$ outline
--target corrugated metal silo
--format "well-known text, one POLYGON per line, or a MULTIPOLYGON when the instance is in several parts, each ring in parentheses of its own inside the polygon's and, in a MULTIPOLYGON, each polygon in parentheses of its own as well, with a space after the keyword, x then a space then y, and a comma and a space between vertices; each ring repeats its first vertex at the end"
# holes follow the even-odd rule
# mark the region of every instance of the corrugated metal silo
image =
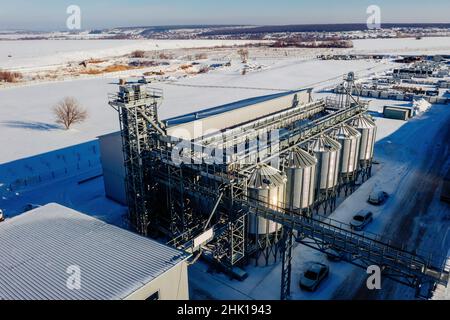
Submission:
POLYGON ((376 136, 377 127, 375 123, 364 115, 362 115, 351 121, 351 126, 358 130, 361 134, 361 138, 359 156, 359 160, 362 162, 368 162, 372 160, 374 152, 374 147, 376 136))
POLYGON ((316 169, 317 162, 316 158, 303 149, 296 148, 289 152, 289 153, 284 160, 284 171, 287 177, 285 203, 287 208, 291 210, 307 209, 312 206, 314 200, 316 169))
MULTIPOLYGON (((283 206, 285 186, 287 179, 285 174, 274 168, 266 164, 261 164, 256 167, 249 178, 247 187, 248 191, 249 202, 256 201, 263 201, 266 205, 275 209, 283 206)), ((280 229, 280 225, 276 223, 263 218, 260 218, 250 213, 249 220, 249 233, 262 235, 268 233, 273 233, 280 229)))
POLYGON ((313 151, 318 162, 317 165, 317 173, 316 177, 317 183, 317 189, 323 190, 327 190, 336 187, 338 183, 339 163, 339 159, 341 147, 340 143, 326 135, 321 135, 312 141, 311 150, 313 151))
POLYGON ((355 173, 358 169, 359 165, 359 151, 361 138, 361 134, 355 129, 351 127, 346 124, 342 124, 332 131, 331 136, 335 139, 341 144, 340 161, 340 173, 345 175, 346 174, 351 174, 355 173))

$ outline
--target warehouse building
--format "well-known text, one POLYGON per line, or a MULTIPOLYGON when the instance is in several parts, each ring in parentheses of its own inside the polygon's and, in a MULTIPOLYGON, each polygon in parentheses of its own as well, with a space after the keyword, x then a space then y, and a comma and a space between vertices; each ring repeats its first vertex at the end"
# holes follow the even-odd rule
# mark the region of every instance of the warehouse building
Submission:
POLYGON ((414 116, 413 111, 413 107, 409 106, 389 105, 388 106, 384 106, 383 110, 383 114, 385 118, 395 119, 399 120, 403 120, 405 121, 413 117, 414 116))
POLYGON ((188 254, 131 232, 106 223, 94 218, 57 204, 49 204, 0 223, 0 300, 120 300, 124 299, 141 300, 163 300, 188 299, 187 258, 188 254))
MULTIPOLYGON (((311 88, 285 92, 250 98, 207 109, 163 120, 170 135, 181 138, 193 139, 202 136, 205 132, 209 133, 223 129, 226 126, 233 126, 244 121, 252 120, 256 115, 262 116, 288 109, 295 105, 303 106, 311 101, 311 88)), ((126 175, 122 148, 122 140, 120 131, 107 134, 98 137, 100 148, 105 190, 105 194, 108 198, 127 206, 125 179, 126 175)))

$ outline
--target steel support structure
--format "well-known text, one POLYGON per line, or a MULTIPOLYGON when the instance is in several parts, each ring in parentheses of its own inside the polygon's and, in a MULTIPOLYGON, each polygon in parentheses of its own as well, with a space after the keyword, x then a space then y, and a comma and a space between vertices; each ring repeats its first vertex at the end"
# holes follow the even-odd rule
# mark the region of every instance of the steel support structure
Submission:
POLYGON ((281 292, 280 296, 281 300, 285 300, 289 299, 291 292, 291 285, 292 263, 293 236, 293 229, 289 226, 285 226, 283 231, 282 248, 282 263, 281 286, 281 292))
MULTIPOLYGON (((276 208, 247 197, 247 178, 257 164, 246 164, 246 160, 259 150, 249 149, 226 163, 220 165, 200 163, 178 165, 172 162, 171 153, 175 144, 164 135, 165 131, 157 116, 157 106, 163 95, 145 92, 146 94, 114 96, 109 102, 119 112, 125 161, 127 194, 131 222, 139 232, 145 235, 153 215, 151 202, 156 186, 166 186, 169 204, 179 201, 178 206, 167 208, 170 219, 170 236, 177 236, 174 245, 185 248, 185 244, 204 231, 205 226, 211 224, 215 232, 215 237, 211 243, 214 259, 229 269, 244 262, 252 253, 246 223, 250 212, 260 217, 283 225, 280 244, 283 265, 281 295, 283 299, 289 297, 292 259, 292 234, 295 229, 298 242, 324 252, 330 248, 343 253, 344 260, 362 267, 369 263, 379 265, 387 277, 414 288, 420 288, 417 294, 426 296, 429 292, 421 293, 437 283, 446 284, 449 276, 441 260, 428 259, 423 255, 396 247, 389 243, 383 242, 381 238, 353 232, 344 224, 328 219, 295 213, 284 208, 276 208), (192 202, 186 203, 186 199, 201 199, 208 208, 196 208, 195 212, 186 209, 192 202)), ((312 118, 307 125, 291 128, 280 136, 280 144, 273 151, 270 145, 261 162, 267 163, 274 157, 283 156, 293 148, 304 145, 317 136, 365 112, 365 107, 350 103, 349 107, 335 110, 318 118, 314 118, 313 110, 324 112, 322 103, 308 108, 312 118)), ((255 125, 260 129, 276 120, 267 118, 255 125)), ((194 140, 191 147, 191 153, 199 152, 198 145, 194 140)), ((243 136, 234 136, 237 140, 249 138, 244 131, 243 136)), ((294 111, 297 118, 304 119, 302 115, 294 111)), ((326 195, 327 202, 336 195, 326 195)), ((363 174, 370 177, 370 169, 363 174)), ((203 149, 209 146, 199 145, 203 149)))
POLYGON ((119 114, 120 128, 122 139, 124 162, 126 176, 125 180, 129 222, 136 231, 143 235, 147 235, 149 224, 152 218, 150 205, 151 197, 154 192, 150 192, 153 187, 149 173, 149 169, 145 162, 147 152, 156 145, 154 134, 163 132, 162 128, 154 128, 158 122, 157 108, 162 98, 162 91, 157 89, 152 89, 152 91, 142 91, 136 87, 132 91, 130 86, 124 87, 122 92, 109 96, 109 103, 119 114), (155 125, 149 125, 150 119, 155 125))
MULTIPOLYGON (((380 267, 384 276, 395 281, 416 289, 416 295, 420 298, 428 298, 436 284, 447 285, 449 278, 449 268, 447 258, 421 254, 383 242, 381 237, 377 235, 364 233, 362 234, 352 231, 349 226, 331 219, 322 219, 300 216, 283 208, 269 208, 262 203, 258 205, 253 202, 243 201, 242 206, 252 210, 262 217, 292 228, 297 231, 297 241, 314 249, 324 252, 330 248, 343 254, 343 260, 365 269, 370 265, 376 265, 380 267)), ((283 287, 282 292, 287 291, 283 287)))

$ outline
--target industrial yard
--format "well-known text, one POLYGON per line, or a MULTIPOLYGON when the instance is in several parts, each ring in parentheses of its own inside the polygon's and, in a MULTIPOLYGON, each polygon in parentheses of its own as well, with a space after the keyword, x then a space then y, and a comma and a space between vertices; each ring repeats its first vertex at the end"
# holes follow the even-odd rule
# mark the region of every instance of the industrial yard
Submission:
MULTIPOLYGON (((123 292, 102 296, 94 290, 80 298, 127 299, 223 299, 302 300, 345 299, 432 299, 439 290, 444 292, 441 299, 450 299, 446 287, 449 278, 450 214, 445 176, 450 169, 450 37, 421 39, 359 39, 351 49, 301 48, 276 49, 265 46, 269 40, 122 40, 113 44, 99 40, 35 40, 46 44, 34 55, 22 54, 17 46, 10 60, 1 60, 0 67, 22 72, 24 78, 14 83, 0 83, 0 147, 8 151, 0 154, 0 209, 5 219, 0 225, 0 236, 15 237, 14 228, 26 228, 26 219, 37 225, 42 242, 47 231, 33 215, 49 212, 62 221, 59 230, 76 229, 73 235, 89 243, 89 234, 74 226, 83 222, 108 253, 104 261, 115 261, 110 253, 132 242, 144 250, 158 247, 171 268, 154 256, 133 252, 132 260, 158 261, 157 265, 139 270, 131 283, 119 282, 123 292), (51 107, 65 97, 75 97, 88 112, 87 120, 66 130, 55 122, 51 107), (327 266, 327 278, 311 292, 298 285, 313 262, 327 266), (144 50, 144 60, 158 61, 158 65, 103 73, 107 66, 132 63, 131 52, 144 50), (182 279, 177 290, 158 291, 159 281, 159 271, 168 269, 182 279), (382 290, 369 290, 366 286, 367 266, 382 266, 382 290), (81 41, 87 48, 60 54, 60 41, 81 41), (102 233, 104 229, 125 240, 114 247, 102 233), (355 224, 354 215, 371 213, 367 224, 355 224), (90 69, 103 71, 82 74, 84 61, 91 61, 90 69), (244 60, 238 50, 249 50, 244 60), (66 212, 71 222, 56 212, 66 212), (153 281, 145 280, 146 271, 153 281)), ((0 299, 17 296, 10 292, 21 289, 19 280, 0 287, 0 299)), ((15 269, 25 257, 11 253, 11 260, 0 258, 0 265, 15 269)), ((7 40, 0 42, 0 55, 8 53, 7 40)), ((47 255, 37 249, 36 260, 47 255)), ((40 298, 39 288, 28 287, 40 298)), ((92 281, 102 278, 96 273, 92 281)))

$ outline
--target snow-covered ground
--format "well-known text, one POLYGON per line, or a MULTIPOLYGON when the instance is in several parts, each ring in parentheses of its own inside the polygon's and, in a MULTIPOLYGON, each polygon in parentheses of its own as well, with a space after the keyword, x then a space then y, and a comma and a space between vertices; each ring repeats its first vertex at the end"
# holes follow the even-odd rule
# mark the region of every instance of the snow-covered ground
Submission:
MULTIPOLYGON (((94 139, 100 135, 119 130, 117 113, 107 104, 107 94, 117 92, 117 78, 106 78, 68 81, 29 86, 0 89, 0 148, 7 151, 0 153, 0 163, 3 163, 84 142, 94 139), (62 130, 55 122, 51 109, 55 104, 66 96, 75 97, 89 113, 88 120, 68 131, 62 130)), ((340 80, 343 75, 351 70, 366 74, 389 68, 390 64, 379 63, 371 61, 335 61, 303 60, 295 59, 264 61, 268 68, 241 76, 240 71, 243 65, 236 62, 232 68, 219 70, 174 82, 158 83, 152 86, 164 89, 164 101, 159 111, 162 119, 255 96, 274 93, 273 89, 292 89, 308 86, 319 83, 323 86, 340 80), (220 87, 214 88, 203 87, 212 84, 220 87), (239 89, 235 87, 245 87, 245 89, 239 89)))
POLYGON ((241 45, 258 42, 257 41, 239 40, 40 40, 10 41, 0 41, 0 68, 19 70, 26 68, 39 68, 51 66, 56 66, 70 62, 94 58, 97 59, 129 54, 136 50, 143 50, 147 51, 173 49, 186 48, 204 48, 220 46, 241 45))
MULTIPOLYGON (((41 204, 57 202, 121 226, 125 208, 105 198, 101 176, 84 183, 84 179, 97 176, 100 171, 95 139, 99 135, 118 130, 118 118, 116 113, 107 103, 107 93, 117 91, 117 78, 103 77, 97 79, 75 80, 0 89, 0 163, 0 206, 7 215, 20 214, 25 204, 41 204), (56 125, 51 110, 52 106, 66 96, 76 97, 89 113, 88 120, 67 132, 56 125), (36 173, 43 175, 36 182, 8 192, 8 184, 19 178, 36 177, 36 173), (54 177, 44 179, 43 171, 56 172, 54 177)), ((374 176, 343 202, 331 216, 346 223, 356 211, 367 207, 366 197, 374 187, 382 188, 392 195, 384 207, 370 207, 376 218, 367 231, 384 234, 387 238, 395 238, 395 228, 403 225, 401 205, 408 199, 420 180, 420 173, 429 156, 435 161, 439 160, 438 152, 448 156, 448 148, 440 135, 450 120, 450 107, 436 105, 421 116, 407 122, 381 118, 382 105, 399 102, 386 100, 373 100, 370 109, 378 125, 376 159, 380 163, 374 167, 374 176), (431 148, 434 140, 443 150, 431 148)), ((342 76, 350 71, 356 71, 359 77, 391 68, 391 62, 358 61, 320 61, 312 58, 286 57, 278 59, 262 57, 253 59, 250 63, 261 66, 241 76, 242 63, 235 61, 230 68, 214 70, 206 74, 154 84, 164 90, 165 98, 160 110, 161 119, 250 97, 272 93, 277 89, 290 89, 312 86, 318 91, 341 81, 342 76)), ((249 278, 243 282, 229 280, 224 274, 208 274, 206 265, 200 262, 190 267, 190 283, 193 298, 206 298, 279 299, 280 264, 262 267, 247 266, 249 278)), ((326 261, 323 254, 299 245, 295 250, 293 264, 292 299, 319 299, 353 297, 365 275, 364 271, 345 263, 332 263, 330 278, 314 293, 306 293, 299 290, 297 285, 301 271, 305 269, 309 261, 326 261)), ((437 219, 438 212, 450 216, 449 209, 443 206, 435 195, 421 211, 422 218, 413 219, 410 230, 402 235, 402 240, 418 239, 417 230, 424 230, 419 247, 448 252, 450 237, 446 237, 450 219, 437 219), (421 224, 426 224, 426 228, 420 229, 421 224)), ((409 50, 422 50, 431 53, 421 40, 394 39, 404 44, 388 41, 379 43, 355 43, 355 49, 369 51, 385 50, 403 53, 409 50)), ((42 62, 33 54, 17 55, 16 66, 31 65, 58 63, 58 57, 73 54, 68 50, 60 54, 52 49, 43 54, 42 62)), ((102 45, 91 51, 116 55, 124 48, 102 45)), ((400 286, 390 285, 389 297, 410 297, 400 286)), ((432 45, 438 51, 450 48, 449 37, 432 45)), ((412 200, 420 199, 420 194, 413 193, 412 200)), ((127 40, 126 53, 132 51, 127 40)), ((450 164, 436 161, 447 168, 450 164)), ((80 48, 80 52, 86 52, 86 48, 80 48)), ((24 49, 16 48, 18 54, 24 49)), ((325 95, 317 92, 316 97, 325 95)))
POLYGON ((414 38, 386 39, 369 39, 353 40, 354 48, 350 49, 351 52, 367 53, 394 54, 448 54, 450 51, 450 37, 427 37, 419 40, 414 38))

